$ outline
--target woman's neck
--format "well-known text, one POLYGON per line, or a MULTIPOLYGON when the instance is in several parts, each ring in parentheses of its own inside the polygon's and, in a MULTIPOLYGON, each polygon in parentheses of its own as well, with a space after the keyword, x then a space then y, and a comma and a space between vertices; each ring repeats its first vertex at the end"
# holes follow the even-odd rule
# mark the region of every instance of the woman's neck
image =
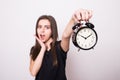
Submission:
POLYGON ((53 41, 53 39, 51 38, 45 43, 46 47, 46 49, 48 52, 51 48, 51 44, 53 41))

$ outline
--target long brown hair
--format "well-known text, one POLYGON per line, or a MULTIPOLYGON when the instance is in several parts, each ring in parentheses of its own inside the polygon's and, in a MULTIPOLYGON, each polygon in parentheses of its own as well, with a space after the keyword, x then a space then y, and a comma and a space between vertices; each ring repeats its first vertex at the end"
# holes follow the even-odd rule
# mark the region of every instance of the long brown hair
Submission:
MULTIPOLYGON (((49 15, 43 15, 39 17, 36 23, 36 27, 35 32, 36 30, 36 35, 38 38, 37 30, 39 21, 42 19, 46 19, 49 20, 49 21, 51 25, 52 35, 51 36, 53 39, 53 41, 51 45, 51 51, 53 59, 53 65, 57 65, 57 58, 56 51, 55 47, 56 49, 55 44, 56 40, 57 42, 58 35, 57 24, 55 19, 53 19, 55 18, 49 15)), ((38 55, 40 51, 41 47, 36 39, 35 44, 31 49, 30 54, 30 55, 33 60, 35 60, 38 55)))

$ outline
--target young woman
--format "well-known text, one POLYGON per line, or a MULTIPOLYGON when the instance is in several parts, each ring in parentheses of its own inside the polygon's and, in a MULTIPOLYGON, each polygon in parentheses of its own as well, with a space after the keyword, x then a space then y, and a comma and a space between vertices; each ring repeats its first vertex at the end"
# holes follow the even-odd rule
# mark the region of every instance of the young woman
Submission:
POLYGON ((88 21, 92 16, 92 12, 91 10, 79 9, 73 14, 73 15, 66 27, 62 35, 62 39, 58 41, 57 40, 58 36, 57 25, 55 20, 54 17, 53 17, 49 15, 42 15, 42 16, 38 18, 36 25, 36 32, 35 37, 36 41, 35 45, 31 48, 30 55, 30 72, 32 76, 35 76, 35 80, 67 80, 65 72, 66 61, 67 53, 69 49, 70 38, 73 31, 72 30, 72 25, 73 27, 74 23, 78 23, 82 20, 83 21, 88 21))

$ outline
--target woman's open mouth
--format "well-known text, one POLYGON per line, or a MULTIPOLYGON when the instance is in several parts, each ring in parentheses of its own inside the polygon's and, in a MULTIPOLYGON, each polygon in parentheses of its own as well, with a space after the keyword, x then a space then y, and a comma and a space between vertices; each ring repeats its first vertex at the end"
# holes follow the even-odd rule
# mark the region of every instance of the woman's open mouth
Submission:
POLYGON ((41 34, 40 35, 41 40, 44 40, 45 39, 45 35, 41 34))

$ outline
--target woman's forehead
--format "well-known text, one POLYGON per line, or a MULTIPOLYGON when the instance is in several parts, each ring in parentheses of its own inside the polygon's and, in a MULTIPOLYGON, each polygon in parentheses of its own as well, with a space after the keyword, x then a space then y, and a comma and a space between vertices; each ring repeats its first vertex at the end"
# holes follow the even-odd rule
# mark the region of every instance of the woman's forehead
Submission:
POLYGON ((38 24, 41 25, 43 24, 50 25, 50 21, 47 19, 41 19, 38 24))

